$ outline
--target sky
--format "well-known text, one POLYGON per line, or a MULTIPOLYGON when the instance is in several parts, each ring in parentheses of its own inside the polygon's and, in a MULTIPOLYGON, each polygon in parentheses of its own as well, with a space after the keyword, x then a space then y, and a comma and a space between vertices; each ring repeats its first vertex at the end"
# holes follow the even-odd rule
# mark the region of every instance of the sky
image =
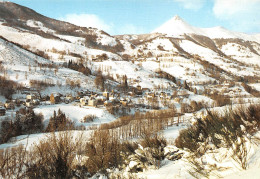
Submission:
POLYGON ((176 15, 178 15, 188 23, 197 27, 208 28, 210 27, 221 26, 233 31, 249 33, 249 34, 260 33, 260 0, 8 0, 30 8, 43 15, 53 18, 69 22, 80 26, 91 27, 95 27, 103 30, 112 35, 125 34, 136 34, 149 33, 176 15))

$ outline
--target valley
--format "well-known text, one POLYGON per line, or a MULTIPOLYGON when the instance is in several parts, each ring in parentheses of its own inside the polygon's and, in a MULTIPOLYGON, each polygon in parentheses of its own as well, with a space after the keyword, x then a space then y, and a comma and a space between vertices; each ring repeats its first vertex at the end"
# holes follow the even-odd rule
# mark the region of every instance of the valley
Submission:
MULTIPOLYGON (((117 150, 109 145, 121 147, 121 142, 145 140, 128 148, 130 154, 119 160, 125 160, 124 167, 108 163, 100 168, 91 163, 93 159, 89 162, 87 175, 80 173, 78 177, 87 177, 97 178, 105 173, 112 178, 121 176, 120 172, 127 173, 128 178, 158 178, 162 176, 166 178, 191 178, 190 168, 182 168, 185 163, 181 156, 185 157, 193 153, 186 148, 177 148, 175 143, 181 129, 189 129, 192 125, 196 126, 201 119, 207 119, 213 110, 219 118, 230 112, 235 119, 236 115, 244 117, 239 126, 247 125, 247 119, 251 125, 259 125, 260 79, 260 34, 252 35, 230 31, 222 27, 206 28, 200 28, 191 26, 177 15, 149 34, 131 34, 113 36, 99 29, 78 26, 46 17, 26 7, 10 2, 0 2, 0 130, 0 150, 4 151, 22 145, 28 154, 34 146, 40 146, 48 134, 53 137, 57 134, 61 138, 64 133, 71 131, 71 136, 84 136, 82 141, 90 141, 93 146, 100 139, 105 140, 108 148, 103 147, 107 150, 117 150), (158 156, 151 152, 149 148, 164 150, 155 152, 158 156), (155 142, 150 140, 159 141, 155 144, 143 144, 142 142, 155 142), (140 156, 152 161, 151 163, 142 161, 140 156), (176 170, 174 174, 166 175, 172 168, 176 170), (253 115, 247 111, 247 107, 253 110, 253 115), (242 111, 232 113, 233 109, 242 111), (171 144, 166 146, 164 140, 171 144), (103 139, 104 135, 111 137, 103 139)), ((228 163, 232 159, 228 158, 227 173, 223 172, 218 167, 216 176, 234 176, 237 165, 228 163)), ((260 149, 255 143, 246 138, 246 142, 254 151, 252 161, 257 163, 260 149)), ((259 131, 246 126, 250 132, 250 139, 259 136, 259 131)), ((195 177, 212 177, 214 173, 205 169, 211 174, 200 173, 195 177)), ((215 158, 205 148, 206 155, 202 156, 203 160, 209 156, 215 158)), ((214 152, 224 148, 231 145, 213 147, 214 152)), ((12 173, 11 177, 20 176, 21 172, 12 173)), ((82 157, 84 152, 78 151, 77 157, 82 157)), ((219 167, 225 167, 225 163, 218 162, 219 167)), ((75 163, 79 163, 84 159, 80 158, 75 163)), ((206 163, 204 167, 208 168, 211 164, 206 163)), ((107 161, 111 160, 120 161, 108 157, 107 161)), ((203 139, 197 141, 204 145, 203 139)), ((254 166, 249 169, 255 171, 254 166)), ((231 141, 222 139, 227 143, 231 141)), ((240 130, 234 126, 234 130, 240 130)))

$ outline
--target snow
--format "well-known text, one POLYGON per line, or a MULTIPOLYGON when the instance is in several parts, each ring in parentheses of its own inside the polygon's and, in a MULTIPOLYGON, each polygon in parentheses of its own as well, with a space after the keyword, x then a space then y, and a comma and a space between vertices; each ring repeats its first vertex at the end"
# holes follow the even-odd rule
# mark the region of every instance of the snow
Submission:
POLYGON ((197 29, 193 27, 184 21, 178 16, 175 16, 169 20, 162 25, 158 28, 153 31, 152 33, 156 33, 157 32, 167 34, 172 36, 177 37, 181 36, 185 34, 197 34, 197 29))
POLYGON ((260 91, 260 83, 257 83, 253 84, 249 84, 249 85, 259 91, 260 91))
POLYGON ((158 49, 158 46, 162 46, 165 50, 171 50, 177 52, 177 50, 170 41, 169 39, 157 39, 153 40, 150 44, 149 42, 148 49, 150 50, 154 50, 158 49))
MULTIPOLYGON (((246 170, 242 170, 241 168, 237 163, 232 157, 232 149, 226 148, 215 149, 205 153, 201 158, 198 158, 199 161, 202 162, 206 169, 211 167, 209 166, 214 166, 222 168, 218 170, 217 169, 209 174, 209 178, 226 178, 231 179, 236 178, 240 179, 245 178, 249 178, 258 179, 260 175, 260 169, 259 171, 260 163, 260 147, 258 144, 250 143, 248 140, 246 143, 248 154, 248 167, 246 170)), ((161 166, 158 170, 154 170, 150 169, 144 172, 138 173, 138 177, 144 177, 149 179, 162 178, 170 179, 175 178, 194 178, 190 174, 191 166, 186 157, 189 157, 189 152, 183 151, 184 155, 182 159, 174 161, 170 161, 166 159, 161 162, 161 166)), ((165 151, 171 150, 175 151, 176 150, 174 146, 167 146, 165 151)), ((259 138, 259 132, 254 136, 259 138)))
MULTIPOLYGON (((14 28, 5 26, 0 21, 0 35, 12 42, 18 43, 21 45, 25 45, 29 46, 32 51, 40 50, 46 53, 52 57, 51 60, 57 62, 61 60, 57 58, 61 55, 59 53, 60 51, 71 52, 77 54, 83 57, 87 56, 83 54, 87 53, 89 56, 94 55, 94 56, 98 55, 107 54, 109 58, 113 59, 112 58, 121 60, 121 57, 115 54, 101 50, 88 48, 84 44, 85 40, 84 38, 69 36, 55 34, 51 34, 60 38, 61 40, 55 39, 47 39, 35 34, 33 34, 27 31, 21 31, 14 28), (58 52, 55 58, 51 52, 55 48, 58 52), (68 40, 69 42, 62 40, 63 39, 68 40)), ((115 46, 117 43, 115 38, 100 33, 97 33, 99 41, 102 45, 106 45, 115 46)), ((42 28, 40 30, 49 30, 44 28, 42 22, 37 22, 30 20, 27 22, 30 26, 42 28)), ((69 56, 69 60, 74 57, 69 56)))
MULTIPOLYGON (((110 59, 100 62, 91 61, 90 65, 92 72, 97 72, 100 68, 104 75, 112 75, 118 83, 111 82, 114 86, 122 82, 119 76, 126 75, 130 86, 135 86, 139 85, 143 88, 149 88, 154 91, 158 85, 165 87, 164 91, 171 93, 178 87, 171 81, 157 77, 155 72, 159 69, 172 75, 182 82, 186 80, 187 82, 200 84, 207 82, 217 80, 207 73, 202 65, 198 61, 181 56, 181 54, 168 37, 182 37, 178 41, 181 48, 192 55, 198 55, 203 59, 235 75, 241 76, 250 75, 260 75, 260 70, 249 65, 259 65, 260 57, 250 49, 239 44, 229 42, 221 47, 221 51, 244 65, 241 65, 233 60, 227 59, 211 49, 188 40, 183 39, 184 34, 194 34, 203 35, 214 39, 219 38, 238 38, 246 40, 255 41, 251 44, 255 51, 260 53, 259 45, 256 42, 260 42, 260 35, 250 35, 229 31, 221 27, 207 28, 198 28, 190 25, 177 16, 176 16, 154 31, 167 34, 166 36, 157 37, 152 40, 139 45, 134 49, 131 48, 131 43, 126 40, 138 40, 138 35, 128 36, 124 36, 124 40, 119 41, 124 45, 125 51, 121 54, 136 54, 143 55, 137 51, 141 49, 145 55, 150 52, 156 56, 149 58, 144 57, 131 61, 123 61, 121 57, 117 54, 96 49, 86 47, 84 38, 65 35, 58 35, 52 30, 45 27, 40 21, 29 20, 25 23, 29 26, 36 28, 60 38, 62 40, 44 38, 28 31, 20 30, 10 27, 4 26, 0 21, 0 34, 9 40, 24 45, 30 45, 30 50, 41 50, 51 56, 50 60, 39 57, 12 44, 0 39, 0 59, 6 69, 6 76, 10 79, 26 86, 30 87, 30 80, 49 80, 55 84, 60 82, 61 86, 48 87, 40 92, 44 95, 49 95, 52 93, 60 93, 64 94, 69 93, 75 94, 77 90, 86 89, 93 91, 98 91, 94 84, 94 76, 86 76, 78 72, 62 67, 55 73, 53 69, 49 70, 48 68, 40 69, 37 63, 50 64, 56 62, 59 64, 65 61, 72 60, 78 60, 77 57, 70 56, 68 52, 73 52, 87 59, 93 59, 97 56, 105 53, 110 59), (74 81, 80 81, 81 87, 74 89, 65 84, 67 79, 74 81), (53 52, 53 48, 59 51, 65 51, 64 59, 59 59, 60 53, 53 52), (164 47, 162 51, 158 46, 164 47)), ((88 106, 80 107, 77 102, 69 104, 62 104, 48 105, 48 103, 44 103, 34 109, 35 113, 42 113, 44 117, 44 123, 46 127, 51 116, 53 116, 53 112, 60 110, 66 114, 77 126, 82 125, 86 127, 96 126, 113 121, 117 118, 110 114, 105 107, 96 108, 88 106), (96 116, 95 122, 85 123, 80 122, 87 115, 92 115, 96 116)), ((231 167, 232 169, 220 174, 228 178, 240 178, 260 176, 259 170, 260 162, 260 148, 254 146, 254 152, 250 161, 248 170, 244 171, 237 170, 232 163, 232 160, 228 159, 222 163, 213 160, 213 154, 205 154, 205 157, 201 159, 208 163, 231 167)), ((138 175, 149 178, 191 178, 187 171, 190 169, 185 160, 172 161, 164 160, 159 170, 149 170, 138 175)), ((165 138, 172 142, 178 137, 179 131, 190 125, 195 121, 196 115, 200 116, 205 110, 204 108, 196 113, 191 113, 181 116, 182 123, 177 126, 172 126, 163 131, 165 138)), ((0 145, 0 149, 19 145, 20 144, 32 146, 45 137, 45 134, 33 134, 28 137, 27 135, 15 137, 10 143, 0 145)), ((97 42, 105 46, 116 46, 118 42, 116 38, 105 34, 98 30, 97 32, 97 42)), ((189 92, 189 97, 182 100, 187 103, 193 100, 198 102, 203 101, 210 106, 215 102, 206 96, 198 95, 189 92)), ((250 96, 247 98, 242 99, 258 102, 260 98, 252 98, 238 83, 235 87, 227 88, 231 92, 237 88, 243 90, 238 94, 250 96)), ((229 152, 228 149, 223 149, 214 157, 219 158, 224 154, 229 152)), ((224 87, 220 85, 217 87, 208 85, 212 90, 221 91, 224 87)), ((249 85, 260 91, 260 83, 249 85)), ((197 89, 203 91, 205 86, 193 84, 197 89)), ((220 111, 223 110, 227 107, 216 107, 212 109, 220 111)), ((7 100, 2 96, 0 96, 0 102, 4 102, 7 100)), ((7 116, 14 115, 14 112, 7 111, 7 116)), ((177 110, 180 110, 180 104, 175 103, 177 110)), ((18 93, 13 96, 15 98, 23 95, 18 93)), ((132 161, 130 167, 136 164, 132 161)), ((139 98, 132 98, 137 102, 139 98)), ((0 75, 4 75, 1 71, 0 75)))
POLYGON ((185 161, 181 160, 175 161, 177 162, 173 162, 166 160, 164 162, 163 166, 157 170, 149 170, 146 172, 141 173, 140 172, 139 177, 144 177, 150 179, 156 179, 161 178, 165 179, 182 178, 193 178, 188 174, 187 167, 188 169, 187 164, 185 161))
POLYGON ((4 96, 0 95, 0 103, 5 103, 6 102, 6 98, 4 96))
MULTIPOLYGON (((165 79, 153 78, 151 78, 151 75, 154 75, 154 72, 144 66, 145 67, 140 67, 140 66, 131 62, 125 61, 105 61, 103 62, 94 62, 93 64, 97 72, 99 68, 103 69, 103 74, 108 74, 108 71, 109 71, 110 75, 113 75, 116 80, 117 78, 117 74, 123 76, 121 75, 126 75, 128 79, 128 82, 130 85, 137 86, 137 83, 133 83, 131 79, 137 79, 141 82, 138 83, 142 88, 148 88, 152 89, 156 85, 163 84, 166 86, 169 82, 172 86, 174 83, 169 81, 165 79), (110 70, 106 70, 104 69, 108 69, 110 70)), ((152 66, 153 64, 154 63, 149 64, 152 66)))
MULTIPOLYGON (((8 43, 1 39, 0 40, 0 61, 2 61, 5 68, 7 72, 6 75, 8 77, 12 80, 24 85, 30 88, 30 80, 47 80, 50 82, 56 84, 60 82, 61 86, 56 86, 48 88, 42 91, 42 94, 46 94, 49 95, 53 92, 59 92, 64 94, 73 92, 75 90, 66 85, 66 80, 70 79, 74 81, 74 82, 79 81, 81 85, 81 88, 86 88, 93 91, 97 91, 97 90, 94 84, 94 77, 82 75, 82 73, 77 72, 73 70, 61 67, 59 67, 59 70, 55 73, 54 69, 51 69, 43 67, 39 67, 39 63, 44 64, 52 64, 52 61, 37 56, 31 53, 12 44, 8 43)), ((0 75, 3 75, 3 72, 1 70, 0 75)))
POLYGON ((27 20, 26 24, 31 27, 38 28, 44 32, 47 33, 55 33, 55 31, 50 29, 46 28, 41 22, 32 20, 27 20))
MULTIPOLYGON (((179 132, 183 129, 187 128, 188 127, 184 124, 180 123, 180 125, 178 126, 172 126, 167 129, 163 131, 163 134, 166 139, 170 141, 174 141, 179 135, 179 132)), ((178 119, 174 120, 177 121, 177 120, 178 119)))
POLYGON ((116 119, 115 118, 114 116, 107 112, 105 108, 97 108, 88 106, 80 107, 76 103, 75 105, 69 104, 59 104, 55 105, 52 105, 40 106, 34 109, 35 113, 37 114, 42 113, 44 117, 44 123, 46 127, 48 123, 51 116, 52 118, 54 111, 58 112, 59 109, 66 114, 67 117, 76 123, 76 125, 81 125, 88 126, 95 125, 99 125, 103 123, 107 123, 112 121, 116 119), (80 122, 86 115, 93 115, 97 117, 94 122, 88 123, 82 123, 80 122))
POLYGON ((178 16, 177 15, 172 18, 153 31, 151 32, 153 33, 157 33, 155 32, 166 34, 172 37, 181 37, 185 35, 186 34, 194 34, 206 36, 210 38, 216 39, 217 38, 226 38, 224 39, 233 38, 239 38, 244 40, 260 42, 260 39, 258 35, 250 35, 238 32, 233 32, 226 29, 222 27, 204 28, 193 27, 178 16))
POLYGON ((224 177, 227 179, 243 179, 247 178, 254 179, 259 179, 260 174, 259 165, 258 166, 252 167, 252 168, 245 171, 242 171, 231 174, 227 176, 224 177))
POLYGON ((85 39, 81 37, 78 37, 66 35, 57 35, 59 34, 55 35, 59 37, 59 38, 67 40, 71 42, 72 43, 80 45, 85 43, 85 39))
POLYGON ((103 34, 99 31, 98 35, 100 36, 97 38, 97 42, 101 43, 102 45, 109 46, 116 46, 117 44, 117 42, 115 38, 107 35, 103 34))
MULTIPOLYGON (((219 56, 217 53, 210 49, 205 47, 203 47, 191 41, 186 40, 182 40, 180 44, 181 47, 187 52, 194 55, 198 55, 204 58, 201 58, 223 69, 239 76, 244 76, 249 75, 254 76, 254 73, 256 73, 260 74, 260 70, 256 70, 252 67, 242 67, 245 69, 241 70, 241 66, 238 65, 240 64, 233 62, 235 61, 229 60, 219 56)), ((256 56, 256 60, 253 60, 250 62, 255 63, 259 63, 260 57, 258 56, 256 56)), ((247 58, 246 58, 243 62, 244 62, 251 59, 247 58)))
POLYGON ((223 51, 225 54, 230 56, 241 62, 246 63, 257 65, 259 65, 260 61, 260 59, 259 55, 256 54, 251 52, 251 51, 247 46, 246 48, 238 44, 232 43, 227 43, 227 44, 222 46, 221 51, 223 51))
MULTIPOLYGON (((38 134, 20 135, 22 136, 13 137, 9 143, 0 144, 0 149, 10 148, 12 147, 16 147, 20 145, 22 145, 26 147, 26 149, 30 149, 29 150, 34 146, 38 144, 39 144, 40 141, 45 139, 47 139, 45 138, 52 134, 50 133, 38 133, 38 134)), ((73 134, 71 135, 75 138, 81 135, 86 139, 90 136, 91 131, 68 131, 73 134)), ((63 132, 55 132, 55 135, 60 135, 58 134, 63 132)))
POLYGON ((30 146, 31 146, 35 144, 35 143, 40 141, 40 139, 44 137, 45 134, 43 133, 39 133, 41 134, 35 134, 27 135, 17 136, 16 139, 13 139, 13 142, 1 144, 0 147, 0 149, 3 149, 17 146, 22 145, 27 146, 25 145, 30 146))

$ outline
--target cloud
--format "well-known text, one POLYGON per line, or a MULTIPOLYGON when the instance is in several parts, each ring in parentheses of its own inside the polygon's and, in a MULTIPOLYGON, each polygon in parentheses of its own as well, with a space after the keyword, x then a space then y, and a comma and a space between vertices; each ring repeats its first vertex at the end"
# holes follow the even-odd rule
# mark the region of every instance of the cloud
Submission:
POLYGON ((206 1, 207 0, 173 0, 178 3, 186 9, 197 10, 198 10, 202 8, 206 1))
POLYGON ((66 17, 58 18, 61 20, 72 23, 73 24, 84 27, 92 27, 100 29, 109 33, 113 32, 113 24, 109 24, 104 21, 96 15, 94 14, 68 14, 64 16, 66 17))
POLYGON ((107 23, 102 19, 97 16, 98 15, 92 14, 68 14, 63 17, 59 18, 60 20, 72 23, 73 24, 84 27, 94 27, 104 31, 112 35, 131 34, 138 34, 143 33, 145 32, 143 28, 142 27, 138 27, 132 24, 123 24, 118 27, 114 27, 116 26, 112 23, 107 23))
POLYGON ((132 24, 123 24, 118 27, 114 27, 116 26, 112 23, 107 23, 102 19, 97 16, 98 15, 92 14, 68 14, 63 17, 59 18, 60 20, 72 23, 73 24, 84 27, 94 27, 104 31, 112 35, 131 34, 137 34, 144 33, 144 29, 140 27, 138 27, 132 24))
POLYGON ((213 11, 216 16, 222 18, 230 18, 230 17, 238 14, 242 14, 251 15, 257 13, 259 14, 260 6, 260 0, 214 0, 215 3, 214 4, 213 11))
POLYGON ((214 14, 218 19, 223 20, 229 22, 233 29, 246 32, 251 32, 255 31, 256 32, 260 32, 260 20, 259 22, 260 16, 260 0, 214 0, 214 4, 213 11, 214 14))

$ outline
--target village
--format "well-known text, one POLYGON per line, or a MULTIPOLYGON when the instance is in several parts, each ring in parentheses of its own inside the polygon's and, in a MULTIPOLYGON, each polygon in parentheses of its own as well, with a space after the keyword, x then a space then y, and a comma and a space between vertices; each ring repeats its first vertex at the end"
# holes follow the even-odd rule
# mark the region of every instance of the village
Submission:
MULTIPOLYGON (((96 92, 88 90, 81 90, 76 92, 76 95, 72 95, 71 93, 66 94, 56 93, 52 93, 48 96, 49 95, 42 95, 36 90, 32 88, 23 88, 20 92, 24 98, 21 97, 16 99, 8 100, 4 103, 0 103, 0 116, 5 116, 7 111, 14 111, 17 109, 23 108, 32 109, 38 106, 48 105, 63 104, 72 104, 76 106, 82 107, 87 106, 99 108, 110 106, 120 106, 124 107, 140 109, 142 107, 149 109, 155 107, 144 105, 144 101, 153 101, 164 100, 169 101, 174 100, 174 95, 163 91, 159 92, 154 92, 149 89, 143 89, 139 84, 137 87, 132 89, 132 91, 125 93, 121 93, 117 91, 112 90, 110 91, 104 90, 104 92, 96 92)), ((179 102, 179 98, 176 98, 175 101, 179 102)), ((158 105, 156 109, 159 109, 158 105)))
MULTIPOLYGON (((43 95, 37 90, 33 88, 24 88, 19 91, 20 95, 16 99, 8 100, 4 103, 0 103, 0 116, 6 116, 8 111, 13 113, 21 108, 29 109, 33 109, 40 106, 57 105, 57 104, 64 105, 68 104, 82 108, 86 107, 103 108, 108 110, 111 114, 115 115, 116 113, 110 110, 115 108, 122 109, 129 109, 120 115, 127 115, 137 112, 145 112, 151 110, 169 109, 174 109, 179 115, 188 112, 195 112, 202 108, 202 104, 198 102, 192 102, 189 98, 190 95, 201 95, 206 92, 198 89, 198 90, 194 93, 181 87, 174 87, 170 90, 164 89, 155 89, 151 90, 148 88, 142 88, 139 84, 135 87, 131 87, 127 90, 123 92, 118 90, 112 90, 110 91, 105 89, 103 92, 99 92, 88 90, 78 90, 73 94, 71 93, 63 94, 55 92, 48 95, 43 95)), ((238 99, 234 103, 240 104, 244 102, 238 100, 242 97, 246 97, 244 92, 241 93, 241 88, 236 87, 234 88, 229 88, 230 83, 225 82, 221 88, 214 85, 211 87, 216 87, 215 94, 218 91, 224 95, 228 99, 238 99), (217 89, 223 89, 220 91, 217 89)), ((214 90, 207 95, 209 96, 214 94, 214 90)))

